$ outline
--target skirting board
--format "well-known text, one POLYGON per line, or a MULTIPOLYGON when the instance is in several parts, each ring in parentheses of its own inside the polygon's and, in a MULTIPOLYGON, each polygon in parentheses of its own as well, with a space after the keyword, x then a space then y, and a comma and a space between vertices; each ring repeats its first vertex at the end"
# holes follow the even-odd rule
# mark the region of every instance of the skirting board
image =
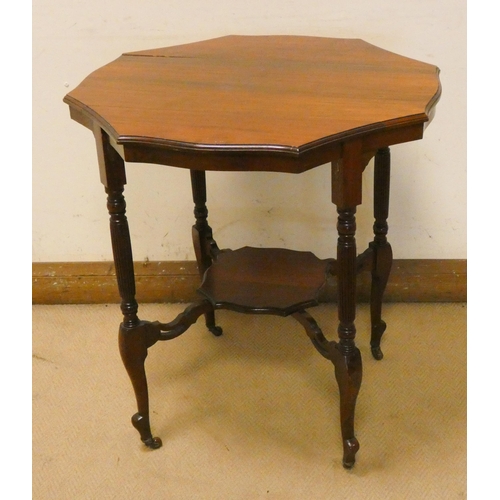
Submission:
MULTIPOLYGON (((32 304, 81 304, 120 303, 115 277, 113 262, 60 262, 45 263, 33 263, 32 304)), ((387 302, 467 302, 467 260, 411 259, 394 260, 390 278, 383 299, 387 302)), ((139 303, 182 302, 191 302, 197 299, 196 291, 200 280, 195 261, 170 261, 168 262, 135 262, 136 286, 136 298, 139 303)), ((366 302, 369 298, 370 288, 370 273, 358 274, 358 300, 366 302)), ((336 280, 332 279, 322 300, 327 301, 336 301, 336 280)))

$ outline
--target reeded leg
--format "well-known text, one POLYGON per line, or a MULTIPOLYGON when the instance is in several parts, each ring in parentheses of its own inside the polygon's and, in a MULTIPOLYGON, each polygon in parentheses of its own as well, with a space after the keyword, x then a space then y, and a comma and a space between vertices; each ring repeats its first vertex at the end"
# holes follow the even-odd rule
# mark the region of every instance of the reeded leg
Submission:
POLYGON ((137 315, 138 307, 135 297, 135 282, 132 253, 127 219, 125 213, 126 204, 123 195, 123 186, 117 189, 105 188, 108 195, 108 208, 110 215, 110 228, 113 252, 118 285, 121 298, 121 308, 123 315, 123 321, 120 326, 119 335, 119 346, 122 359, 132 383, 138 406, 138 412, 132 418, 132 423, 139 432, 142 440, 147 446, 154 449, 159 448, 162 444, 160 438, 153 438, 150 427, 149 416, 148 390, 144 364, 147 354, 148 341, 146 323, 140 321, 137 315))
POLYGON ((362 379, 362 367, 360 351, 355 345, 356 328, 354 323, 356 307, 356 251, 355 232, 356 228, 354 207, 345 209, 338 209, 338 236, 337 255, 338 277, 338 306, 339 322, 338 331, 339 341, 333 350, 332 356, 335 367, 335 371, 340 393, 340 408, 341 426, 344 450, 343 462, 344 468, 352 468, 355 462, 355 455, 359 448, 359 443, 354 434, 354 418, 356 402, 362 379))
POLYGON ((132 424, 139 430, 143 443, 152 448, 157 448, 162 445, 160 440, 152 437, 149 421, 148 392, 146 377, 144 369, 144 361, 147 355, 147 347, 153 343, 147 334, 146 322, 141 322, 137 316, 138 306, 135 296, 135 281, 131 243, 127 218, 125 214, 126 206, 123 194, 126 178, 124 161, 110 143, 108 135, 98 127, 94 131, 96 142, 101 178, 107 194, 107 205, 110 217, 110 233, 118 287, 121 299, 121 309, 123 317, 119 332, 119 345, 122 358, 126 369, 131 379, 138 405, 138 413, 132 417, 132 424))
POLYGON ((377 151, 375 158, 374 187, 374 212, 375 220, 373 228, 374 232, 374 241, 370 243, 373 254, 372 280, 370 306, 371 314, 371 349, 374 358, 378 360, 384 358, 380 346, 381 338, 386 328, 386 324, 381 317, 383 296, 389 277, 393 259, 391 246, 387 240, 388 226, 387 222, 389 207, 390 175, 390 148, 383 148, 377 151))
MULTIPOLYGON (((191 179, 193 198, 195 205, 194 213, 196 221, 192 229, 193 242, 199 271, 201 278, 212 263, 212 259, 215 258, 220 251, 217 246, 212 234, 212 230, 208 224, 208 210, 206 206, 206 178, 205 171, 199 171, 191 170, 191 179)), ((216 326, 215 317, 215 313, 213 309, 204 314, 207 328, 216 336, 222 335, 222 327, 216 326)))

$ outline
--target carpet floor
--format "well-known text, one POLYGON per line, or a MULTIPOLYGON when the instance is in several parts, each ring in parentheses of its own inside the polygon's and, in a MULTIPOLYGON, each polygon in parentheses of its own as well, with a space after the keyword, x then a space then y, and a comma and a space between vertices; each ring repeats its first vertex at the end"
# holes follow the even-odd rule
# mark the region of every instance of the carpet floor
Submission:
MULTIPOLYGON (((339 400, 333 365, 316 352, 301 326, 291 318, 243 315, 223 310, 216 314, 225 334, 217 338, 208 333, 201 320, 179 338, 153 346, 146 361, 153 434, 163 439, 163 447, 153 452, 143 446, 129 419, 136 410, 132 389, 117 349, 117 333, 121 315, 117 305, 33 306, 33 430, 33 496, 34 500, 125 499, 208 500, 455 499, 466 498, 466 304, 405 304, 385 304, 384 317, 388 325, 382 343, 385 359, 375 362, 369 348, 369 306, 362 304, 357 311, 357 343, 363 356, 363 381, 356 409, 356 433, 361 445, 354 469, 343 470, 339 415, 339 400)), ((139 309, 140 318, 168 322, 185 308, 180 304, 144 304, 139 309)), ((330 340, 336 337, 336 305, 323 305, 310 310, 330 340)))

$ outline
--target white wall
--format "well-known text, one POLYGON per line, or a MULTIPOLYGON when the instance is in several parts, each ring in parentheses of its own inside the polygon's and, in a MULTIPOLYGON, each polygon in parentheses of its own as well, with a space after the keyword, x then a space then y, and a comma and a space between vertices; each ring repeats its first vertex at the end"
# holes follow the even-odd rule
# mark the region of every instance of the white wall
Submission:
MULTIPOLYGON (((132 2, 124 0, 36 0, 33 5, 33 261, 86 261, 111 259, 105 195, 99 180, 94 142, 91 132, 70 120, 68 108, 62 101, 64 95, 95 69, 118 57, 123 52, 179 44, 230 34, 293 34, 361 38, 382 48, 440 66, 443 92, 434 121, 427 129, 423 141, 392 147, 393 170, 391 191, 390 236, 396 258, 466 258, 466 0, 308 0, 220 0, 209 4, 201 0, 146 0, 132 2)), ((313 250, 320 257, 334 256, 336 212, 330 201, 328 165, 298 176, 278 174, 208 174, 210 222, 221 247, 237 247, 245 244, 313 250)), ((193 218, 188 171, 154 165, 128 164, 126 195, 135 259, 168 260, 195 259, 189 236, 193 218)), ((371 235, 371 192, 365 188, 364 205, 358 209, 358 240, 363 250, 371 235)), ((371 165, 365 173, 367 189, 372 177, 371 165)))

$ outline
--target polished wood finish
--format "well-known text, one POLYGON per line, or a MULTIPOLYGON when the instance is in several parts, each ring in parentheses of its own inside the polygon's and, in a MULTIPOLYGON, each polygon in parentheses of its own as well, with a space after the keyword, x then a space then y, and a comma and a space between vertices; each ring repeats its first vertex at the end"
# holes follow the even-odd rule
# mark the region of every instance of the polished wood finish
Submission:
POLYGON ((337 229, 339 234, 337 244, 338 292, 338 316, 339 320, 338 331, 339 340, 335 350, 337 356, 333 359, 335 367, 335 374, 339 385, 340 399, 341 428, 344 448, 343 466, 350 469, 354 464, 356 453, 359 449, 359 443, 354 434, 354 413, 357 396, 360 388, 362 373, 361 355, 355 344, 356 328, 354 323, 356 312, 356 287, 357 259, 355 233, 356 229, 355 206, 351 208, 338 208, 338 218, 337 229))
POLYGON ((140 321, 137 315, 138 305, 135 296, 135 280, 129 228, 126 214, 126 205, 123 193, 126 180, 124 161, 110 145, 108 135, 103 129, 95 128, 95 136, 102 182, 108 195, 107 206, 110 216, 110 230, 112 247, 119 293, 121 298, 121 310, 124 317, 119 329, 119 347, 122 360, 132 383, 137 402, 138 412, 132 416, 132 423, 139 432, 143 443, 153 449, 161 447, 161 440, 152 436, 150 427, 148 386, 144 363, 147 356, 147 334, 148 322, 140 321))
POLYGON ((245 247, 238 250, 222 252, 215 263, 205 273, 199 292, 209 299, 216 309, 227 309, 247 313, 287 316, 297 311, 319 304, 319 296, 332 269, 332 259, 321 260, 309 252, 301 252, 284 249, 268 249, 245 247))
POLYGON ((108 198, 112 244, 123 317, 119 335, 121 355, 135 391, 138 412, 131 418, 144 443, 151 448, 161 447, 161 441, 151 434, 147 383, 144 364, 148 349, 159 340, 169 340, 183 333, 202 315, 214 335, 223 333, 215 324, 214 310, 224 308, 249 313, 291 315, 302 324, 319 353, 333 362, 340 395, 340 418, 344 451, 343 465, 352 468, 359 445, 354 429, 354 413, 362 376, 361 353, 355 343, 357 274, 371 269, 372 353, 381 360, 380 339, 386 324, 381 319, 382 300, 393 257, 386 237, 389 193, 389 146, 421 138, 425 126, 431 119, 441 91, 436 67, 393 54, 360 40, 283 36, 246 37, 234 36, 185 45, 125 54, 92 74, 64 98, 74 119, 95 132, 101 176, 108 198), (337 207, 337 259, 320 260, 310 253, 279 249, 244 248, 236 251, 220 251, 213 237, 208 218, 205 170, 302 172, 328 162, 332 164, 332 201, 337 207), (124 186, 126 181, 124 161, 157 163, 190 169, 194 206, 193 240, 198 268, 203 281, 199 291, 202 297, 169 324, 139 320, 130 236, 125 211, 124 186), (375 156, 374 239, 367 250, 357 255, 355 209, 362 201, 362 174, 371 157, 375 156), (317 305, 331 273, 338 276, 338 342, 327 342, 316 322, 305 309, 317 305))
POLYGON ((97 123, 113 138, 126 161, 149 162, 206 170, 272 170, 298 173, 341 157, 342 146, 355 138, 362 140, 364 150, 375 148, 422 138, 424 124, 431 118, 441 91, 436 67, 388 52, 361 40, 290 36, 230 36, 185 45, 124 54, 113 62, 95 71, 65 97, 74 119, 87 126, 97 123))

